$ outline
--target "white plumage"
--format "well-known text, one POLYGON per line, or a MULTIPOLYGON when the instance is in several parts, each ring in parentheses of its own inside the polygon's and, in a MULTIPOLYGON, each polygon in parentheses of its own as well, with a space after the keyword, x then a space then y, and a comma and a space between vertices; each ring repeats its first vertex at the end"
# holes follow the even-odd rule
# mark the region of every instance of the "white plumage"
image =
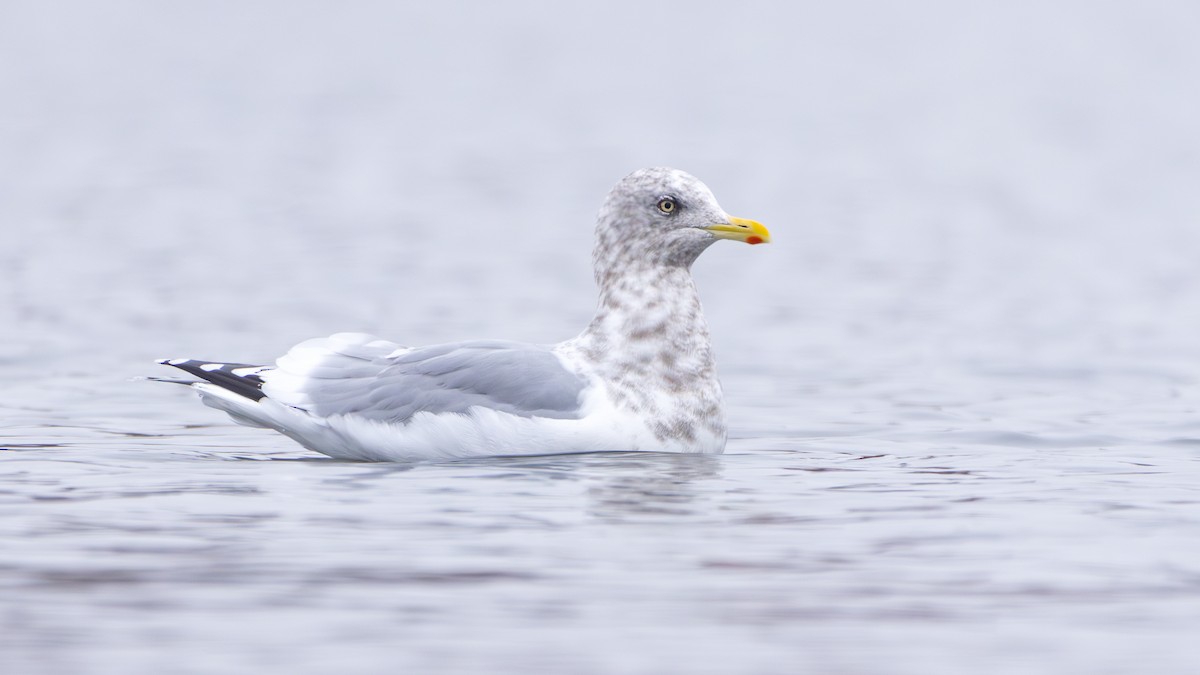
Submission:
POLYGON ((240 423, 274 429, 313 450, 341 459, 397 461, 604 451, 722 452, 726 438, 724 409, 708 334, 689 266, 704 249, 722 237, 756 244, 770 241, 767 230, 755 222, 727 216, 705 185, 682 171, 661 168, 636 171, 613 187, 598 216, 594 266, 601 297, 595 318, 577 338, 552 346, 481 340, 411 349, 364 334, 344 333, 299 343, 271 367, 177 359, 163 362, 202 378, 188 382, 208 405, 223 410, 240 423))

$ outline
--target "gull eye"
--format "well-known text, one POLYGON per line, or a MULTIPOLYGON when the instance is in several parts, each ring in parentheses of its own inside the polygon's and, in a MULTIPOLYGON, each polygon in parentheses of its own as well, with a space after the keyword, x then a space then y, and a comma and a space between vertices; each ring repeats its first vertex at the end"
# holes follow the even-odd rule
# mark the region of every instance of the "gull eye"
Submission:
POLYGON ((678 208, 678 204, 674 197, 661 197, 657 203, 657 207, 660 212, 667 215, 672 215, 678 208))

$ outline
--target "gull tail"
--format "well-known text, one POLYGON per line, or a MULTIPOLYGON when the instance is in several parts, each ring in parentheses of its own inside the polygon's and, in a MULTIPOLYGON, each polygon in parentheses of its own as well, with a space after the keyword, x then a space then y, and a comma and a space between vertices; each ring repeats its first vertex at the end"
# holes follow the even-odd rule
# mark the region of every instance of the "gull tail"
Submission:
MULTIPOLYGON (((263 382, 261 374, 272 367, 246 364, 213 362, 191 359, 161 359, 157 363, 175 367, 238 395, 254 401, 262 399, 265 395, 262 390, 263 382)), ((195 384, 195 381, 162 378, 158 380, 186 384, 195 384)))
POLYGON ((175 367, 201 379, 197 380, 169 378, 146 378, 155 381, 189 385, 198 391, 204 403, 227 413, 237 422, 244 425, 258 427, 271 427, 275 426, 258 404, 266 397, 262 389, 264 381, 261 375, 272 367, 247 364, 214 362, 191 359, 161 359, 157 363, 175 367))

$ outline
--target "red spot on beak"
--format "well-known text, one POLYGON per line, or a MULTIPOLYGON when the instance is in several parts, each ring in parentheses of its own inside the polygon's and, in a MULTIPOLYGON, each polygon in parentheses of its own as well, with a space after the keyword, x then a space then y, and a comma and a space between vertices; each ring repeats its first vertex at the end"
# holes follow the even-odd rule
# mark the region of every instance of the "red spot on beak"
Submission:
POLYGON ((749 244, 754 245, 763 243, 763 239, 758 236, 748 236, 745 241, 749 244))

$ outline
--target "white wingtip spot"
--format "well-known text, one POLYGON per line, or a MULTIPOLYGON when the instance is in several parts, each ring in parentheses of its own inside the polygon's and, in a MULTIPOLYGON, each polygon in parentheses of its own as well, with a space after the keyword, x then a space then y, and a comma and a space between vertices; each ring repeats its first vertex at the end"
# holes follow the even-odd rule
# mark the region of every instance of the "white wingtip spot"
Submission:
POLYGON ((200 366, 201 370, 208 372, 216 371, 222 368, 226 364, 212 363, 208 363, 200 366))

